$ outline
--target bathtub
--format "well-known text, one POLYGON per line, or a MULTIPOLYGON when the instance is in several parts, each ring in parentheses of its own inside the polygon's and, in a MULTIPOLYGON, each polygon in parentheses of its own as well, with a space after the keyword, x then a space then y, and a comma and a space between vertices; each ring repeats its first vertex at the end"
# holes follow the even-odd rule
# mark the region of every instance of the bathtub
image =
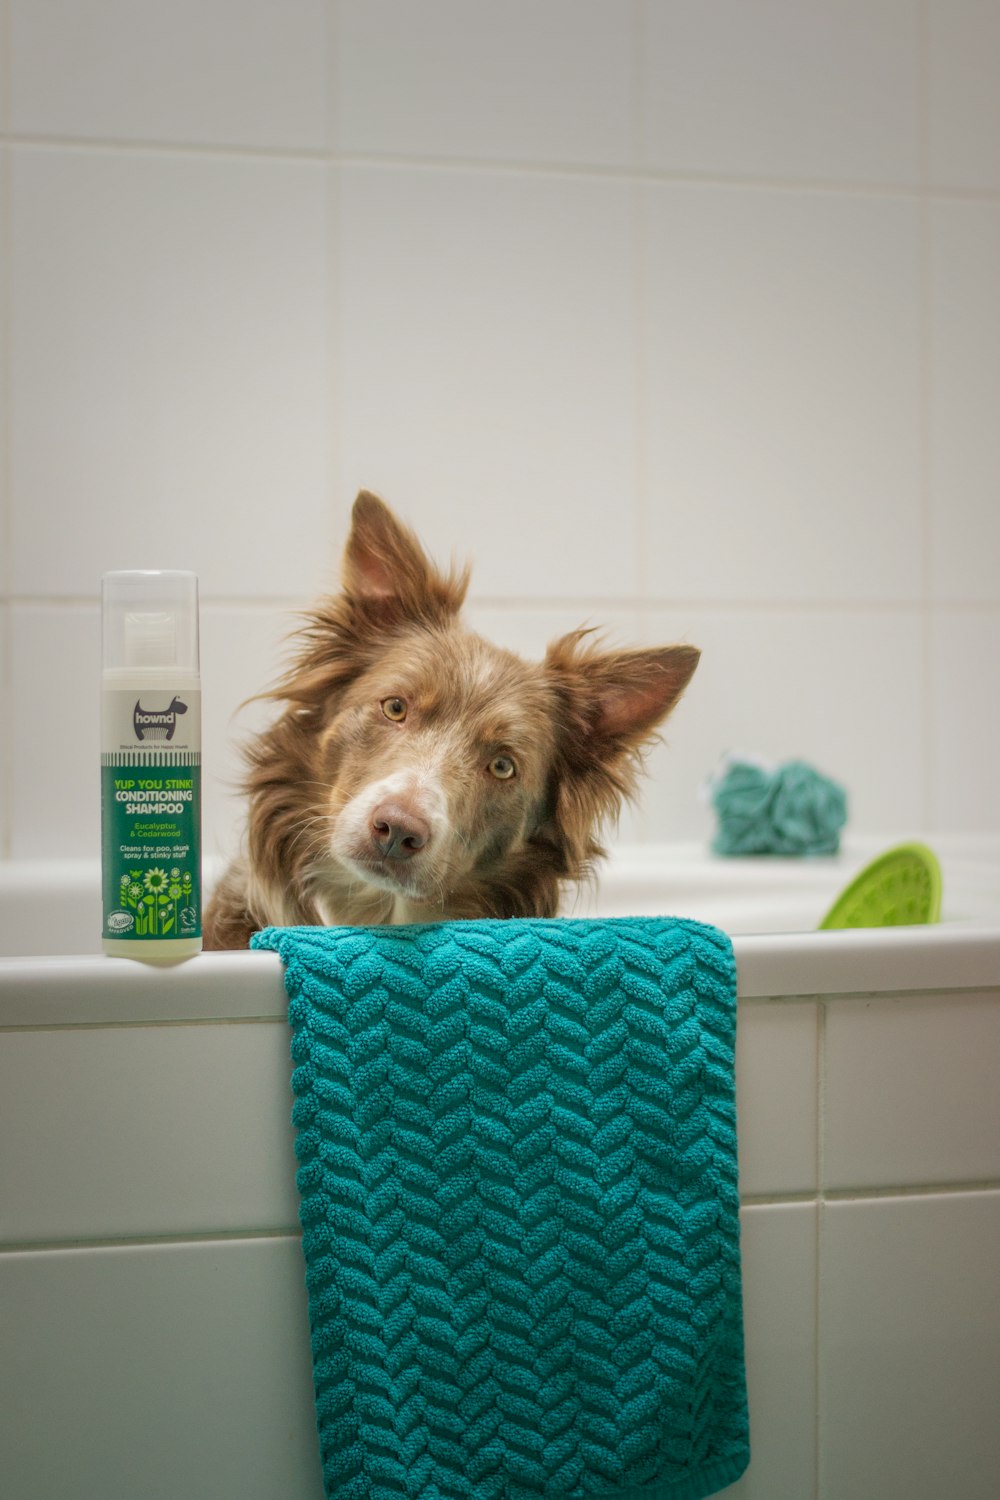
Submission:
MULTIPOLYGON (((87 1500, 321 1500, 291 1132, 287 1021, 279 960, 272 954, 207 955, 168 969, 100 957, 97 865, 0 865, 0 978, 0 1480, 0 1494, 26 1500, 67 1492, 87 1500)), ((746 1336, 753 1458, 746 1476, 725 1494, 757 1500, 993 1500, 1000 1491, 1000 1087, 1000 839, 933 840, 944 867, 945 919, 938 927, 824 934, 813 930, 838 889, 886 840, 852 844, 838 860, 717 862, 693 847, 619 849, 575 915, 668 912, 715 922, 734 935, 740 1001, 737 1064, 746 1336)))

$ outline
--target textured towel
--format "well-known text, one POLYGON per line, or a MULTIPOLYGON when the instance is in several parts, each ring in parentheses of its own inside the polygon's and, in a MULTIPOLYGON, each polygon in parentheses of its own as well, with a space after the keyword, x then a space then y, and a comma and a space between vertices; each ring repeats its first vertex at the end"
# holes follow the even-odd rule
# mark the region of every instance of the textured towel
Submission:
POLYGON ((321 1454, 327 1495, 335 1500, 554 1500, 558 1497, 700 1500, 738 1479, 749 1458, 742 1327, 734 1077, 735 973, 730 940, 714 928, 672 919, 487 921, 393 928, 268 928, 252 942, 281 954, 290 1002, 299 1184, 321 1454))

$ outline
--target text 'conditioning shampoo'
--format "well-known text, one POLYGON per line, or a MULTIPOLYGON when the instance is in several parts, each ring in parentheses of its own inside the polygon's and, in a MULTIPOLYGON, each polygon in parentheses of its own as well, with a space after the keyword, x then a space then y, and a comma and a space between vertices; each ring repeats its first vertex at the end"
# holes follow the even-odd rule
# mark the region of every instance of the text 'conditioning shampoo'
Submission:
POLYGON ((200 833, 201 719, 199 653, 198 579, 191 571, 110 571, 102 579, 102 695, 101 718, 103 945, 106 954, 164 962, 181 959, 201 952, 201 842, 200 833))

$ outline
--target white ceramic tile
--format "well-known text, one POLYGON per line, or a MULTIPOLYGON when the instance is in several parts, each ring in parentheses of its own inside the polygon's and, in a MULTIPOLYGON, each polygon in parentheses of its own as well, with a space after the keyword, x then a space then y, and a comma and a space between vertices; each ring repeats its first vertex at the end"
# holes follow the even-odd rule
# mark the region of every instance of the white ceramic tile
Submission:
POLYGON ((473 601, 465 611, 465 618, 471 628, 497 644, 531 660, 542 660, 548 645, 564 635, 581 628, 594 629, 596 637, 609 652, 642 645, 640 617, 637 610, 620 609, 599 602, 538 608, 486 606, 473 601))
POLYGON ((694 0, 646 0, 642 46, 644 160, 652 167, 690 171, 860 181, 916 182, 919 170, 919 6, 915 0, 842 0, 835 5, 797 0, 773 0, 751 6, 732 0, 707 6, 694 0))
POLYGON ((42 6, 27 0, 10 0, 12 124, 17 132, 50 136, 301 149, 326 147, 329 74, 328 7, 320 0, 174 0, 166 7, 155 0, 50 0, 42 6))
POLYGON ((928 51, 928 121, 930 181, 936 186, 1000 190, 1000 92, 996 86, 1000 63, 1000 8, 987 0, 927 0, 928 51))
POLYGON ((817 1183, 817 1010, 814 1002, 776 1004, 763 1002, 742 1004, 739 1013, 736 1068, 741 1196, 756 1196, 815 1191, 817 1183))
POLYGON ((930 695, 931 826, 937 830, 981 832, 1000 829, 1000 792, 996 772, 996 747, 1000 739, 1000 607, 987 610, 936 610, 931 617, 930 695))
MULTIPOLYGON (((9 68, 8 27, 5 26, 0 33, 0 129, 6 131, 9 127, 9 68)), ((0 158, 4 154, 0 150, 0 158)))
POLYGON ((314 556, 328 553, 333 506, 329 482, 328 173, 321 164, 23 148, 12 152, 11 375, 10 471, 13 500, 11 569, 16 593, 88 595, 105 569, 120 567, 188 567, 200 572, 204 594, 298 597, 314 575, 314 556))
POLYGON ((745 1334, 750 1425, 751 1463, 740 1481, 718 1493, 733 1500, 815 1500, 816 1210, 813 1205, 744 1208, 741 1217, 745 1334))
POLYGON ((338 8, 337 141, 343 151, 467 158, 625 165, 633 160, 633 33, 631 9, 610 0, 509 0, 501 7, 484 0, 425 0, 418 8, 403 0, 342 0, 338 8))
POLYGON ((11 683, 9 724, 10 828, 11 855, 16 858, 100 856, 100 609, 96 604, 53 607, 11 606, 11 683))
POLYGON ((1000 1053, 1000 991, 988 993, 871 1000, 836 1000, 826 1007, 824 1186, 837 1189, 902 1185, 966 1183, 1000 1179, 1000 1097, 996 1085, 996 1060, 1000 1053))
MULTIPOLYGON (((12 796, 11 715, 7 712, 0 723, 0 859, 9 857, 10 851, 9 843, 11 830, 10 819, 12 796)), ((0 598, 0 691, 3 695, 3 701, 10 704, 12 700, 12 691, 9 666, 9 645, 10 639, 9 608, 5 601, 0 598)))
POLYGON ((930 400, 931 568, 933 595, 938 600, 1000 602, 1000 507, 997 503, 997 475, 1000 470, 1000 432, 995 418, 1000 390, 1000 204, 985 202, 935 202, 930 209, 930 400))
POLYGON ((0 1240, 8 1244, 268 1229, 296 1230, 298 1206, 292 1138, 289 1038, 284 1022, 239 1025, 106 1028, 8 1032, 0 1048, 0 1093, 12 1127, 3 1132, 0 1202, 0 1240))
POLYGON ((652 639, 688 639, 702 649, 701 663, 683 699, 667 724, 664 743, 650 754, 644 801, 648 841, 683 838, 712 839, 717 825, 704 791, 706 779, 718 770, 725 754, 754 755, 773 764, 801 758, 843 785, 848 795, 848 826, 853 833, 922 827, 923 797, 922 701, 924 693, 920 621, 918 611, 818 610, 703 610, 692 606, 648 612, 647 628, 652 639))
POLYGON ((996 1422, 996 1393, 1000 1375, 1000 1193, 833 1203, 823 1213, 820 1345, 821 1496, 905 1497, 909 1500, 938 1500, 945 1494, 965 1500, 993 1500, 1000 1490, 1000 1430, 996 1422))
POLYGON ((548 600, 633 597, 636 583, 634 318, 632 189, 625 182, 494 173, 344 168, 340 212, 340 491, 373 487, 417 528, 436 557, 475 556, 474 589, 478 597, 548 600))
POLYGON ((886 602, 918 599, 921 587, 919 438, 920 370, 918 250, 919 210, 913 201, 649 183, 643 191, 647 228, 644 258, 647 315, 643 332, 645 447, 648 459, 643 592, 658 599, 886 602))
POLYGON ((207 860, 230 855, 238 849, 245 813, 242 785, 245 769, 243 749, 274 717, 280 706, 266 701, 247 702, 275 685, 289 656, 288 636, 298 624, 293 611, 208 604, 201 611, 203 719, 203 851, 207 860))
POLYGON ((323 1492, 318 1456, 301 1245, 293 1238, 0 1255, 4 1357, 0 1364, 0 1399, 5 1419, 5 1441, 0 1447, 0 1493, 23 1500, 42 1500, 56 1494, 143 1500, 213 1500, 236 1495, 248 1500, 319 1500, 323 1492))

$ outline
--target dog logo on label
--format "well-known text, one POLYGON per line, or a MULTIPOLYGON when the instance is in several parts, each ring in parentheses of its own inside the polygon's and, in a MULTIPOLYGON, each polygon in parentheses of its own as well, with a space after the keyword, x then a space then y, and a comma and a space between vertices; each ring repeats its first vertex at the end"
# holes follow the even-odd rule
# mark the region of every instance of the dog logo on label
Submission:
POLYGON ((137 741, 171 741, 174 736, 178 716, 185 714, 188 710, 187 705, 175 695, 166 709, 160 710, 142 709, 141 700, 137 700, 133 713, 133 725, 137 741))

